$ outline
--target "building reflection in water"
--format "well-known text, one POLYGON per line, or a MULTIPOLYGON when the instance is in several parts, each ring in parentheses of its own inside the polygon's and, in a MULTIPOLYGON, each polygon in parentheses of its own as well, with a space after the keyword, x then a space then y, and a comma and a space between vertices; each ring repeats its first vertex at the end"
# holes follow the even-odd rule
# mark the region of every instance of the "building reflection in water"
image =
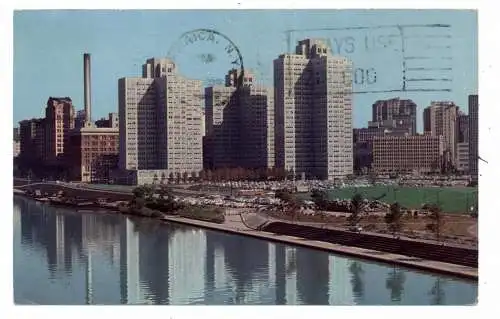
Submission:
POLYGON ((394 266, 390 272, 389 271, 388 277, 386 281, 386 288, 390 290, 391 301, 397 302, 401 302, 402 297, 404 289, 405 278, 404 271, 400 268, 394 266))
MULTIPOLYGON (((45 257, 51 283, 69 277, 81 278, 64 283, 75 292, 73 303, 140 304, 312 304, 367 304, 384 293, 389 303, 402 303, 405 296, 404 287, 408 280, 406 271, 335 256, 319 251, 266 242, 261 240, 173 224, 164 224, 149 220, 128 218, 110 214, 86 214, 57 209, 22 198, 15 198, 15 232, 20 232, 19 249, 34 250, 45 257), (365 286, 366 277, 373 276, 375 272, 388 274, 380 284, 365 286)), ((434 281, 426 286, 426 291, 417 303, 429 303, 444 304, 448 286, 428 275, 412 274, 413 278, 424 276, 434 281)), ((374 283, 381 275, 377 275, 369 281, 374 283)), ((37 289, 44 290, 44 286, 40 285, 37 289)))

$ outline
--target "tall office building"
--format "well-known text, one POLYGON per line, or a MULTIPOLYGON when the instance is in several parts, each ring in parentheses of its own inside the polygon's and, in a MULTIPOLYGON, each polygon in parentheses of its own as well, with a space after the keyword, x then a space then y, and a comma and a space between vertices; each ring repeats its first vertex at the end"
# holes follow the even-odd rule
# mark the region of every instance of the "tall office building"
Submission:
POLYGON ((469 126, 469 171, 471 175, 472 181, 477 182, 478 180, 478 157, 479 159, 478 150, 478 134, 479 136, 478 127, 478 95, 469 95, 468 100, 469 126))
POLYGON ((433 136, 443 136, 444 144, 445 167, 454 166, 452 167, 457 167, 457 151, 456 147, 458 140, 458 112, 459 108, 453 102, 443 101, 433 101, 430 106, 424 109, 424 132, 433 136))
POLYGON ((469 116, 461 111, 459 111, 458 118, 458 143, 468 143, 469 137, 469 116))
POLYGON ((255 78, 251 71, 245 70, 241 88, 237 89, 236 84, 240 75, 240 70, 231 69, 226 76, 226 85, 209 87, 205 89, 205 113, 207 162, 210 168, 237 167, 250 168, 265 168, 274 167, 274 106, 273 93, 271 89, 256 83, 255 78))
POLYGON ((46 128, 45 129, 45 160, 49 163, 56 163, 64 154, 65 147, 68 147, 68 143, 70 130, 74 129, 75 123, 75 110, 72 101, 69 97, 57 98, 59 97, 50 97, 47 103, 45 121, 46 128))
POLYGON ((409 134, 414 135, 416 134, 416 124, 417 126, 416 112, 417 106, 412 100, 406 99, 392 98, 394 99, 376 101, 372 106, 372 121, 375 122, 394 121, 394 128, 405 128, 409 134))
POLYGON ((329 47, 322 40, 306 39, 298 42, 295 54, 283 54, 274 60, 275 114, 275 141, 276 167, 292 171, 296 174, 305 174, 307 178, 332 179, 344 177, 353 173, 352 96, 352 63, 345 58, 333 56, 329 47))
POLYGON ((41 118, 33 119, 20 121, 19 133, 20 145, 20 157, 32 160, 39 163, 44 158, 45 146, 45 119, 41 118))
POLYGON ((201 81, 188 79, 177 73, 175 64, 168 58, 150 58, 143 66, 143 73, 141 78, 121 78, 118 82, 120 143, 119 166, 122 170, 135 174, 133 179, 137 184, 150 183, 161 174, 177 174, 197 172, 203 169, 202 144, 202 122, 203 90, 201 81))

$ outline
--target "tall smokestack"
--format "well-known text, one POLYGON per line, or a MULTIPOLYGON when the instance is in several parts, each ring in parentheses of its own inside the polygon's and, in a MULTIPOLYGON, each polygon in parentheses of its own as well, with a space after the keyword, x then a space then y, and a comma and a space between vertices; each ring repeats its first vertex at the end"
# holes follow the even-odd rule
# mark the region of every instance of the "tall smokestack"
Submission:
POLYGON ((84 98, 85 118, 85 122, 87 123, 91 123, 91 75, 90 54, 88 53, 84 53, 84 98))

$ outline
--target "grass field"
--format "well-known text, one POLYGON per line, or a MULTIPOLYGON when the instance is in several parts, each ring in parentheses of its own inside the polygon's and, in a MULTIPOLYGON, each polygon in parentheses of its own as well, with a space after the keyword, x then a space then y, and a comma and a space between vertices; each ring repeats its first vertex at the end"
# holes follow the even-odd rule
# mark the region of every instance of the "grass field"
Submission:
POLYGON ((330 199, 351 199, 356 192, 362 194, 364 198, 371 199, 376 199, 388 203, 398 202, 405 207, 410 208, 420 208, 425 203, 439 203, 444 212, 455 213, 464 213, 468 211, 472 205, 476 206, 477 200, 478 189, 469 187, 458 188, 446 187, 439 188, 435 187, 422 188, 386 186, 372 186, 370 187, 360 187, 358 188, 352 187, 332 190, 328 192, 330 199))

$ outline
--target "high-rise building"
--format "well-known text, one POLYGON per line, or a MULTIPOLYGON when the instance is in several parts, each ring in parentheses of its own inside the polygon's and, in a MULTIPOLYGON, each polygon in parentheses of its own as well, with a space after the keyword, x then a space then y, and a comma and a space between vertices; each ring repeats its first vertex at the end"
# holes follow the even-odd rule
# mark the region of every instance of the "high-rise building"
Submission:
POLYGON ((443 146, 443 136, 419 135, 413 136, 378 136, 373 138, 373 170, 378 173, 407 173, 440 172, 442 166, 443 146))
POLYGON ((36 119, 24 120, 18 123, 20 124, 19 130, 20 150, 20 157, 28 159, 33 160, 33 163, 39 162, 44 159, 45 145, 45 119, 41 118, 36 119))
POLYGON ((81 128, 85 126, 86 116, 85 110, 79 110, 76 112, 75 121, 75 126, 73 126, 77 129, 81 128))
POLYGON ((275 141, 276 167, 292 171, 297 175, 305 174, 307 178, 332 179, 344 177, 353 173, 352 98, 352 63, 345 58, 333 56, 329 47, 322 40, 306 39, 298 42, 295 54, 283 54, 274 60, 275 116, 275 141))
POLYGON ((202 145, 202 122, 203 90, 201 81, 188 79, 177 73, 175 64, 168 58, 153 58, 147 60, 143 67, 143 76, 139 78, 122 78, 118 80, 120 145, 119 165, 122 170, 137 174, 141 170, 151 171, 141 173, 141 181, 136 176, 135 181, 140 184, 152 182, 155 175, 166 173, 170 174, 197 173, 203 168, 202 145))
POLYGON ((407 130, 410 135, 415 135, 417 123, 416 114, 417 105, 412 100, 406 99, 392 98, 394 99, 376 101, 372 106, 372 122, 381 122, 389 120, 394 121, 394 128, 403 128, 407 130))
POLYGON ((45 121, 46 128, 45 129, 46 134, 45 135, 46 140, 45 145, 45 160, 49 163, 56 163, 64 154, 64 150, 67 145, 69 138, 69 132, 74 128, 75 122, 75 112, 72 100, 68 97, 59 98, 57 97, 50 97, 47 103, 45 121))
POLYGON ((469 127, 469 173, 470 171, 472 181, 477 182, 478 180, 478 161, 479 157, 478 152, 478 99, 478 95, 469 95, 468 100, 469 127))
POLYGON ((444 144, 444 162, 445 168, 449 168, 450 166, 457 167, 457 156, 456 145, 458 141, 458 112, 459 108, 453 102, 443 101, 433 101, 430 106, 424 109, 424 132, 433 136, 443 136, 444 144))
POLYGON ((237 167, 250 168, 267 168, 274 167, 274 105, 272 89, 256 83, 255 79, 251 71, 245 70, 241 88, 237 88, 236 84, 240 75, 240 70, 231 69, 226 76, 226 86, 213 86, 205 89, 205 121, 207 137, 205 141, 207 152, 205 162, 210 164, 209 168, 237 167))
POLYGON ((468 143, 469 137, 469 116, 461 111, 459 111, 458 118, 458 139, 457 143, 468 143))
POLYGON ((100 118, 102 119, 96 121, 95 123, 96 127, 101 128, 114 128, 118 129, 119 127, 118 113, 109 113, 108 116, 108 118, 100 118))
POLYGON ((207 154, 204 154, 209 169, 238 166, 238 151, 240 139, 239 120, 239 103, 235 94, 236 88, 232 86, 214 86, 205 88, 205 121, 206 137, 205 141, 207 154))

